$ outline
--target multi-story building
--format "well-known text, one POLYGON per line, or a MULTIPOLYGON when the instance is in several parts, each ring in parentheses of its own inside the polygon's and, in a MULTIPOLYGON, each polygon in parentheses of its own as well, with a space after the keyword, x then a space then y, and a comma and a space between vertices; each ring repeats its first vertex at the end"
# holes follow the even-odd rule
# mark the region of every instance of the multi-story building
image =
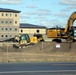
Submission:
POLYGON ((19 29, 20 17, 19 19, 20 16, 19 15, 20 11, 9 9, 0 8, 0 41, 2 39, 6 39, 14 37, 14 36, 19 34, 19 29))
POLYGON ((20 25, 20 18, 19 13, 22 11, 19 11, 11 9, 0 8, 0 40, 3 40, 15 37, 15 35, 18 35, 23 33, 24 34, 29 34, 31 36, 36 33, 42 34, 45 35, 46 33, 46 27, 44 26, 40 26, 31 24, 21 23, 20 25))

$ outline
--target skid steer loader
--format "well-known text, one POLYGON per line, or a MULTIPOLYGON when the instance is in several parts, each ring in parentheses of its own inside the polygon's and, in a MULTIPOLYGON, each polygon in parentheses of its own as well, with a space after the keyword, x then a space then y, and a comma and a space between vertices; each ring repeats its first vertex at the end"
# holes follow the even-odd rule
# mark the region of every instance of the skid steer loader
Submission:
POLYGON ((38 41, 37 37, 33 36, 34 37, 29 37, 29 35, 27 34, 19 34, 21 35, 16 35, 14 39, 14 42, 18 42, 18 44, 13 46, 17 46, 19 48, 23 48, 25 46, 34 44, 38 42, 38 41))

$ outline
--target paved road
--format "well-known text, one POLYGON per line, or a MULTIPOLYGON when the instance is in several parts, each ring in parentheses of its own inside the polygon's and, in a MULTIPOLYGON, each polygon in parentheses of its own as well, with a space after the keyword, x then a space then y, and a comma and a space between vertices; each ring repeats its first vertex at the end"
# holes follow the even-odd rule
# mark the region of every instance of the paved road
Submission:
POLYGON ((0 75, 76 75, 76 63, 3 63, 1 64, 0 65, 0 75))

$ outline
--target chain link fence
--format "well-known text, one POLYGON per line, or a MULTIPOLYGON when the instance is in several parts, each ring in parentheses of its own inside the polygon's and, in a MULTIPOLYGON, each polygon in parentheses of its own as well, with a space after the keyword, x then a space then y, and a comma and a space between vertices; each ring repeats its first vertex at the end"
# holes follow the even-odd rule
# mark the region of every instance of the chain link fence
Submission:
POLYGON ((25 46, 24 47, 20 49, 16 46, 14 45, 18 45, 16 43, 8 42, 1 42, 0 45, 0 61, 1 63, 10 62, 70 62, 68 61, 75 62, 76 60, 76 49, 75 51, 76 47, 76 43, 63 43, 49 42, 40 42, 36 44, 25 46))

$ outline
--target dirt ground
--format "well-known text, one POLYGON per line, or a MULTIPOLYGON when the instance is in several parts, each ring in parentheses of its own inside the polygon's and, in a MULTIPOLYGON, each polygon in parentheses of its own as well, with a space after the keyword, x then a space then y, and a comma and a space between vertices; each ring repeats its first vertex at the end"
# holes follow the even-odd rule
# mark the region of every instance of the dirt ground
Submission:
POLYGON ((35 53, 39 53, 44 52, 42 53, 47 53, 56 52, 54 53, 61 52, 76 52, 76 42, 68 43, 64 42, 64 43, 50 42, 40 42, 32 45, 24 46, 24 47, 20 49, 17 47, 13 46, 13 43, 7 43, 9 44, 5 43, 0 44, 0 52, 7 52, 7 48, 8 48, 8 52, 24 52, 35 53), (57 46, 58 44, 59 46, 60 47, 57 46))
POLYGON ((44 62, 42 61, 47 62, 76 62, 76 42, 68 43, 63 43, 49 42, 42 42, 38 43, 34 45, 30 45, 23 47, 25 48, 19 49, 16 47, 17 48, 13 48, 13 44, 11 43, 6 44, 8 43, 4 44, 6 43, 1 43, 0 46, 0 62, 7 62, 8 59, 8 62, 34 62, 32 61, 37 62, 44 62))

